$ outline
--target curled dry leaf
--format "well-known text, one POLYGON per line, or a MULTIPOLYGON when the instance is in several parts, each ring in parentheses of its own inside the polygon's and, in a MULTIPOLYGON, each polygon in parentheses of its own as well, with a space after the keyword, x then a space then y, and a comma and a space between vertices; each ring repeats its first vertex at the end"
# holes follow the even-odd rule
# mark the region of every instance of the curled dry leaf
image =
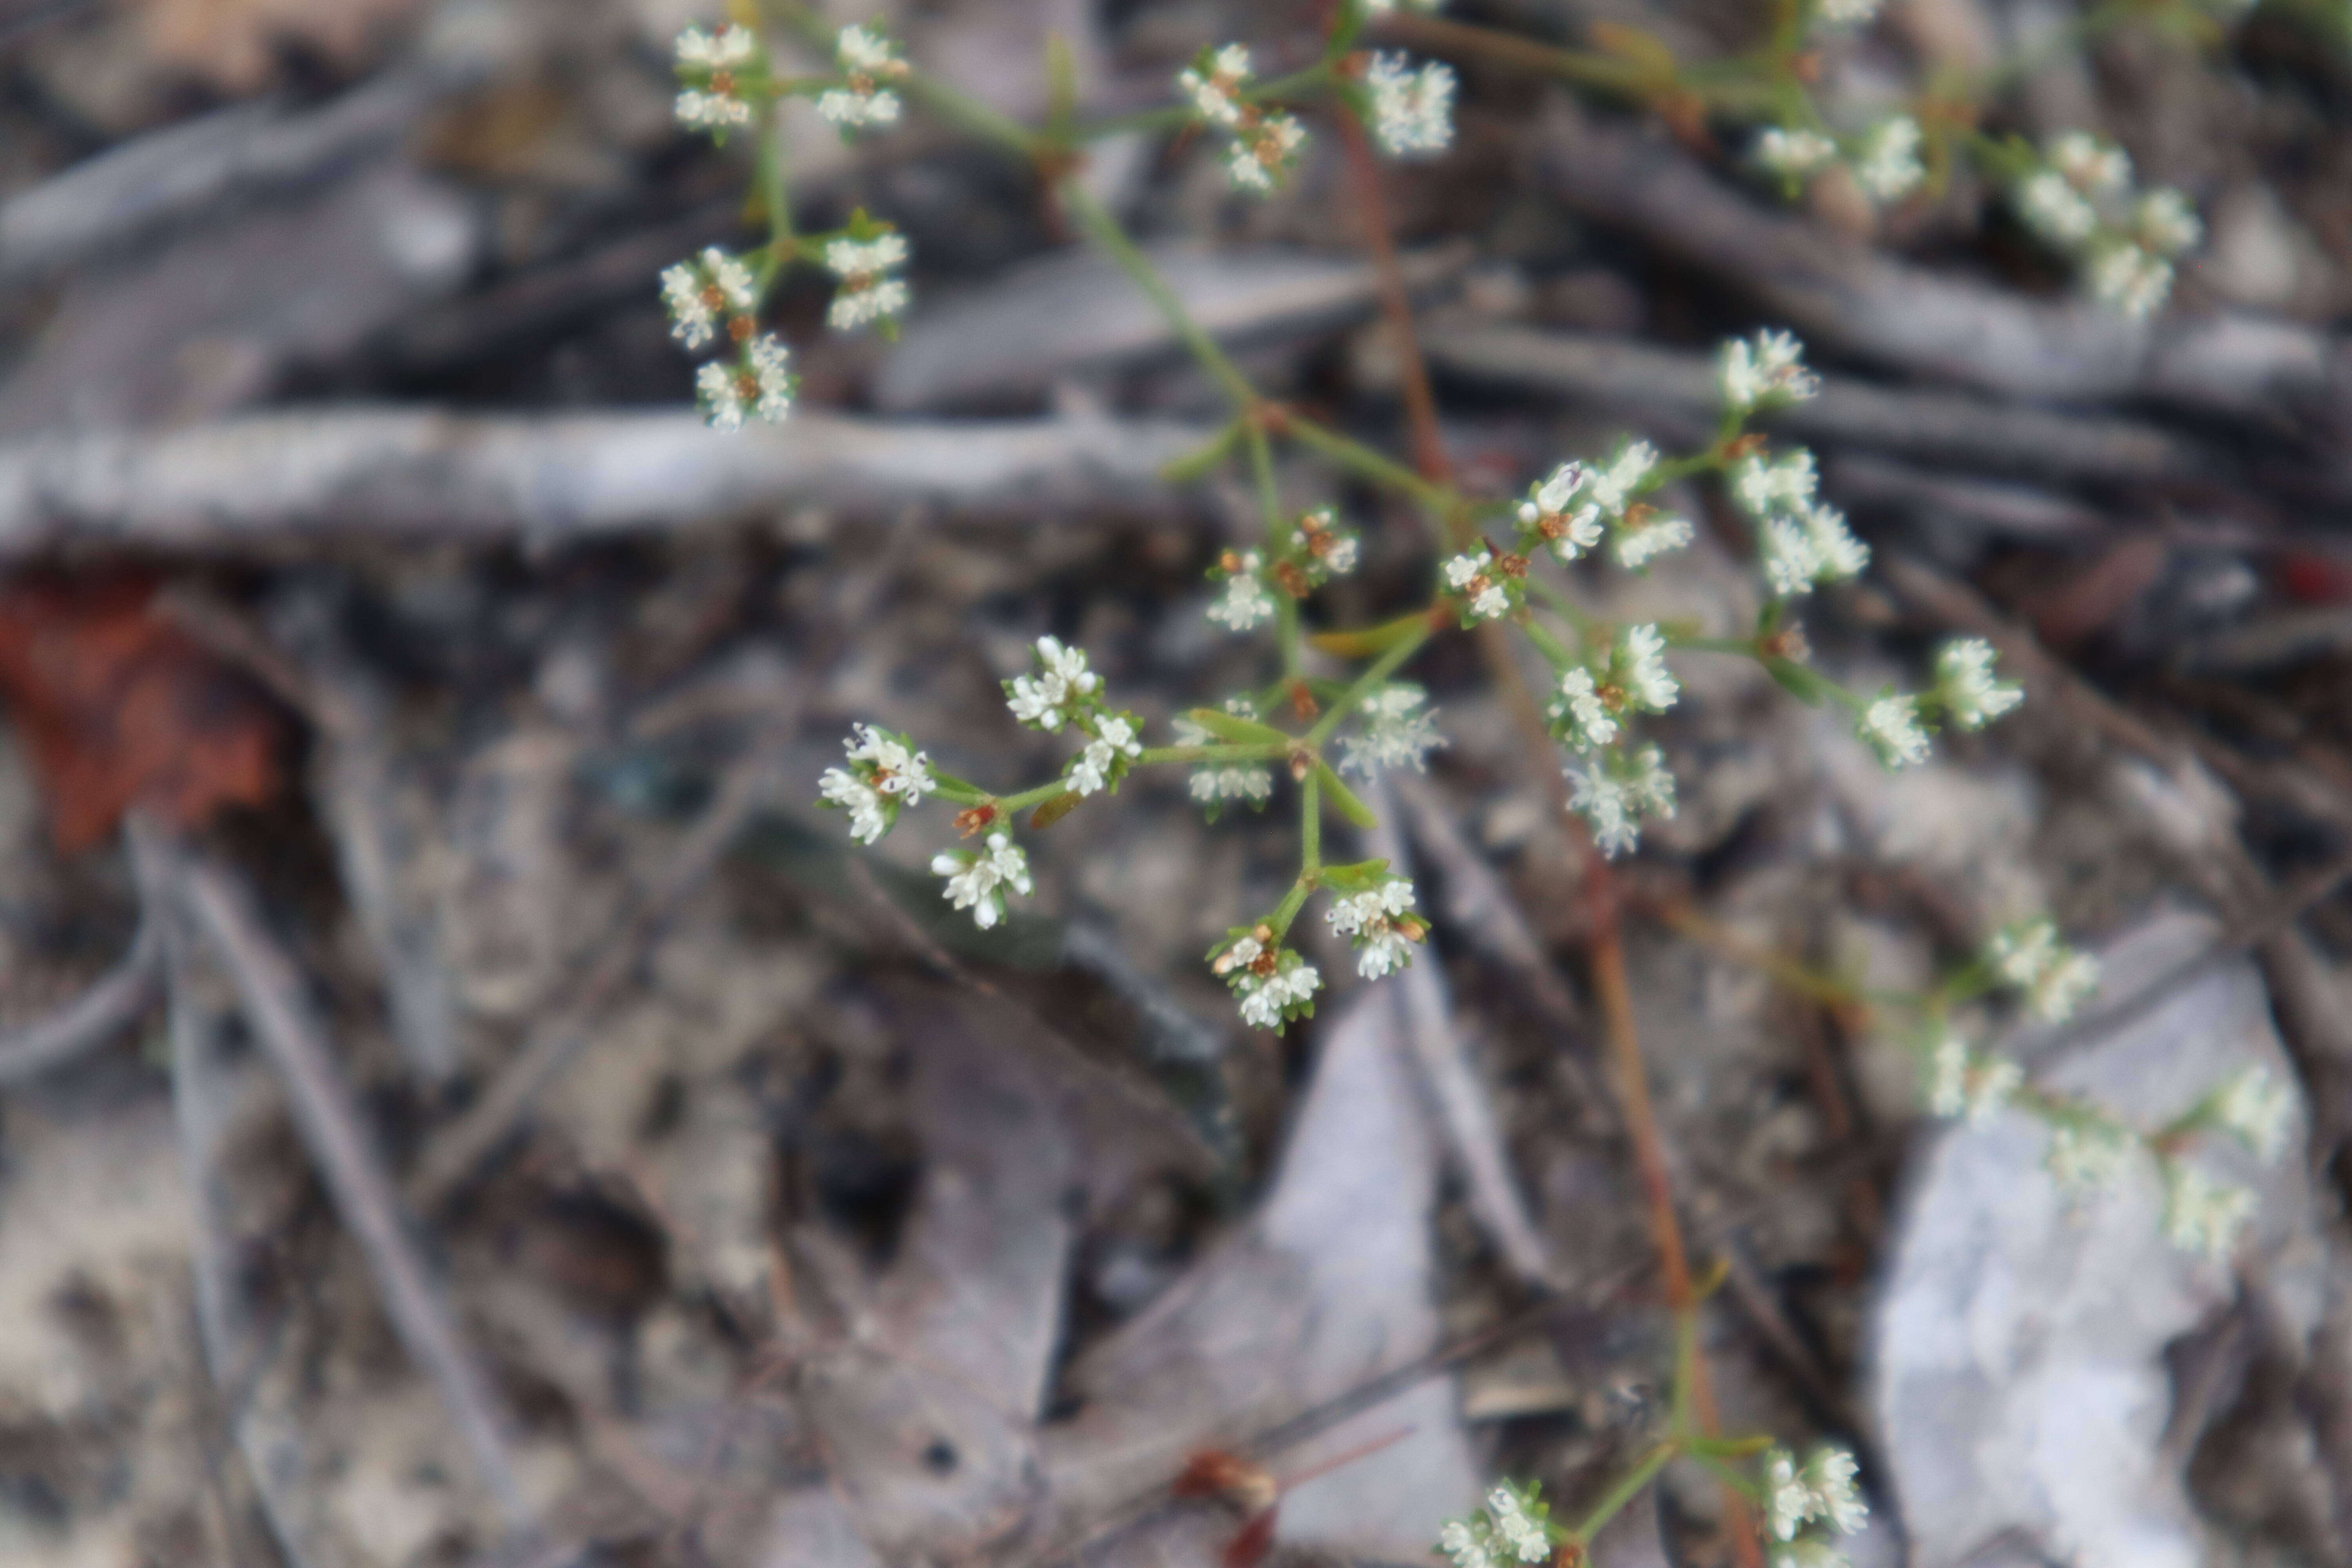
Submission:
POLYGON ((47 803, 54 838, 62 852, 75 852, 104 838, 132 805, 143 805, 179 827, 196 826, 226 805, 260 805, 275 795, 280 784, 283 730, 278 712, 250 681, 158 610, 156 580, 137 574, 90 579, 20 578, 0 588, 0 697, 30 753, 47 803))

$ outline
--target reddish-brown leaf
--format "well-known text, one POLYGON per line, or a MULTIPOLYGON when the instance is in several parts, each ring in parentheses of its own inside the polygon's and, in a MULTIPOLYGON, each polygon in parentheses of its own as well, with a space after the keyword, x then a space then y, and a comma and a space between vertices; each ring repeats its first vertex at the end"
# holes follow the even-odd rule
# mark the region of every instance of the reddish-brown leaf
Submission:
POLYGON ((56 843, 68 853, 105 838, 131 805, 142 805, 178 826, 197 826, 225 805, 265 803, 278 789, 283 733, 277 710, 251 682, 157 610, 155 580, 142 574, 111 574, 99 578, 27 577, 0 586, 0 693, 44 786, 56 843))

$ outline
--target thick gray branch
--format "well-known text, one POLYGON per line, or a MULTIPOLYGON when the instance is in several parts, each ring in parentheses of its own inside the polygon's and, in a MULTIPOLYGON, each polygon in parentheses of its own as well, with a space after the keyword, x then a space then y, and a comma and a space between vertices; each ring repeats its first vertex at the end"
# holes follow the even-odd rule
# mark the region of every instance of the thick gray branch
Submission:
POLYGON ((201 549, 298 537, 386 536, 447 540, 554 539, 688 525, 804 504, 887 513, 914 503, 985 511, 1171 506, 1159 468, 1206 437, 1192 426, 1076 420, 892 424, 814 414, 722 437, 686 412, 621 413, 534 418, 365 408, 257 416, 159 434, 107 433, 46 437, 0 449, 0 561, 70 544, 201 549))

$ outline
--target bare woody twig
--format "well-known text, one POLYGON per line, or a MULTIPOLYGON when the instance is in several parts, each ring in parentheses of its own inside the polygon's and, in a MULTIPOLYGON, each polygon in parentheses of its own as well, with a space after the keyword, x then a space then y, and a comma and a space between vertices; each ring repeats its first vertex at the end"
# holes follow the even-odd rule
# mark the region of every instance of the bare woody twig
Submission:
POLYGON ((446 1303, 411 1240, 393 1187, 302 991, 294 965, 266 931, 245 888, 226 869, 159 839, 157 855, 188 917, 215 952, 233 981, 253 1034, 285 1087, 295 1124, 338 1211, 371 1266, 391 1323, 410 1356, 433 1382, 460 1434, 485 1489, 510 1529, 530 1534, 534 1519, 520 1488, 492 1394, 463 1342, 446 1303))
MULTIPOLYGON (((1408 1041, 1437 1112, 1438 1125, 1465 1176, 1471 1211, 1512 1271, 1528 1284, 1542 1289, 1562 1283, 1508 1163, 1492 1099, 1471 1059, 1447 992, 1438 956, 1433 952, 1395 978, 1399 1033, 1408 1041)), ((1380 816, 1379 825, 1366 833, 1365 847, 1371 855, 1387 859, 1395 874, 1411 877, 1411 865, 1403 837, 1396 825, 1394 794, 1376 780, 1370 803, 1380 816)))
POLYGON ((1984 283, 1918 268, 1842 238, 1815 224, 1769 210, 1662 139, 1604 125, 1580 114, 1562 100, 1538 137, 1538 175, 1561 201, 1597 222, 1635 232, 1659 250, 1749 290, 1769 310, 1823 344, 1895 366, 2017 396, 2084 402, 2144 395, 2190 409, 2243 415, 2274 409, 2284 397, 2325 395, 2344 373, 2345 344, 2304 328, 2227 310, 2144 323, 2084 302, 2041 303, 1984 283))
POLYGON ((152 917, 144 919, 126 956, 111 970, 57 1013, 30 1025, 0 1034, 0 1087, 24 1080, 102 1045, 137 1019, 155 997, 161 943, 152 917))
MULTIPOLYGON (((2148 482, 2191 477, 2212 468, 2212 458, 2152 424, 2108 416, 2021 407, 1970 395, 1893 385, 1852 376, 1825 374, 1816 397, 1765 416, 1759 426, 1806 440, 1832 440, 1919 458, 2071 479, 2148 482)), ((1433 335, 1427 349, 1434 366, 1459 376, 1618 406, 1641 403, 1712 418, 1721 400, 1712 359, 1630 340, 1494 324, 1433 335)))
POLYGON ((892 424, 814 414, 728 437, 685 412, 522 418, 377 409, 258 416, 158 434, 113 432, 40 437, 0 451, 0 562, 68 546, 200 549, 307 537, 559 542, 629 531, 690 526, 801 504, 887 515, 916 504, 981 512, 1108 510, 1164 518, 1174 504, 1158 476, 1162 464, 1199 446, 1208 432, 1184 425, 1065 420, 892 424))

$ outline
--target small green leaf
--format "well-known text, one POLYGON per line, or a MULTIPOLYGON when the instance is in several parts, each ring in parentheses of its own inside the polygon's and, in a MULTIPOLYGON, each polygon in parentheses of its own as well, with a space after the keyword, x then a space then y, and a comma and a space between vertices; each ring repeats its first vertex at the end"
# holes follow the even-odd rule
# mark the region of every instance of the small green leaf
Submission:
POLYGON ((1065 791, 1045 800, 1036 807, 1030 817, 1029 826, 1034 830, 1041 830, 1050 826, 1076 808, 1085 797, 1072 791, 1065 791))
POLYGON ((1785 658, 1774 657, 1764 660, 1765 668, 1774 680, 1797 700, 1811 707, 1820 707, 1828 694, 1823 680, 1803 666, 1785 658))
POLYGON ((1272 744, 1289 745, 1296 738, 1267 725, 1213 709, 1197 707, 1186 716, 1213 735, 1233 743, 1255 745, 1272 744))
POLYGON ((1346 785, 1328 764, 1318 761, 1315 772, 1319 785, 1331 804, 1354 826, 1369 829, 1378 826, 1378 816, 1346 785))

